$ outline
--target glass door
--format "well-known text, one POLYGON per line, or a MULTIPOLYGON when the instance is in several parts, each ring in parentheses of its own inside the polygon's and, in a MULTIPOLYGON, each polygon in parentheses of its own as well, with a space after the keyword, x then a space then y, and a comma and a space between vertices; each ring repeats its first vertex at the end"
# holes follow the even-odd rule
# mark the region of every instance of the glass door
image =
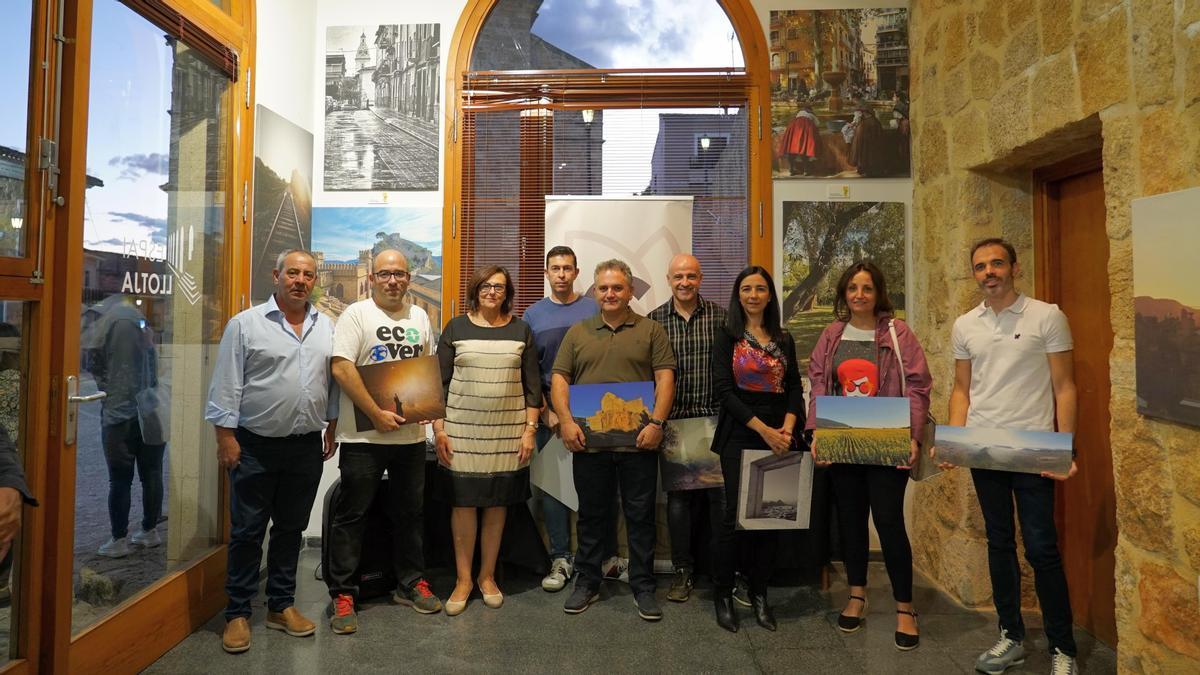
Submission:
POLYGON ((211 431, 202 418, 207 387, 226 312, 222 285, 226 231, 229 78, 199 54, 117 0, 94 0, 92 14, 81 308, 79 316, 78 395, 85 401, 79 405, 75 451, 72 635, 79 634, 167 575, 209 552, 221 537, 220 481, 211 431))
POLYGON ((0 487, 0 509, 17 511, 22 525, 16 532, 0 517, 0 670, 7 672, 135 672, 215 614, 223 602, 225 501, 212 432, 201 416, 222 328, 246 279, 240 260, 250 238, 236 224, 248 186, 250 143, 235 132, 250 123, 251 98, 237 80, 254 9, 254 0, 4 0, 0 34, 0 164, 0 473, 22 465, 38 506, 14 504, 13 493, 0 487))

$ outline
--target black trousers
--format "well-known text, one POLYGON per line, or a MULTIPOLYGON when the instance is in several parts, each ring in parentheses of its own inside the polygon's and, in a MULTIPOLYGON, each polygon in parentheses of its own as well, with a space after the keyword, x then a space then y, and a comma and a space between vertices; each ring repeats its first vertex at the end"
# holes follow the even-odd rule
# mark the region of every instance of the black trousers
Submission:
POLYGON ((241 448, 240 463, 230 471, 231 503, 231 534, 228 549, 226 590, 229 600, 225 612, 226 620, 251 616, 251 602, 258 590, 263 539, 270 521, 271 526, 267 557, 267 604, 270 611, 279 612, 294 604, 296 573, 303 529, 307 526, 322 472, 322 441, 320 432, 281 437, 263 437, 239 427, 236 437, 241 448))
POLYGON ((909 472, 892 467, 846 464, 835 464, 830 467, 833 490, 837 507, 842 553, 849 586, 865 586, 867 582, 867 569, 869 544, 868 515, 872 518, 879 536, 886 567, 896 602, 907 603, 912 602, 913 571, 912 552, 905 526, 903 508, 905 491, 909 480, 909 472))
POLYGON ((725 509, 724 491, 721 487, 708 489, 667 491, 668 521, 672 562, 674 569, 684 569, 694 573, 696 566, 696 559, 692 534, 696 531, 696 522, 704 517, 704 511, 707 510, 710 533, 708 540, 715 561, 717 542, 716 532, 720 529, 725 509))
POLYGON ((619 490, 626 526, 630 565, 629 570, 629 585, 635 593, 654 591, 653 562, 656 535, 655 508, 659 456, 657 452, 625 452, 603 451, 594 453, 582 452, 573 454, 573 475, 579 502, 577 525, 578 551, 576 557, 577 583, 592 589, 598 588, 603 580, 601 566, 608 551, 614 520, 614 496, 619 490))
POLYGON ((717 593, 732 591, 735 581, 735 568, 740 569, 746 574, 751 592, 757 595, 765 595, 778 545, 778 532, 768 530, 737 530, 737 513, 740 495, 741 450, 745 448, 758 448, 762 446, 761 437, 755 442, 749 437, 735 436, 721 454, 721 463, 725 484, 725 500, 723 518, 716 534, 718 538, 714 583, 717 593))
POLYGON ((397 581, 404 587, 410 587, 424 575, 424 530, 425 442, 394 445, 359 443, 343 443, 340 447, 341 492, 331 519, 330 534, 330 560, 326 581, 331 598, 344 593, 357 599, 359 590, 354 578, 359 566, 367 517, 385 470, 389 475, 387 515, 391 523, 392 558, 397 581))

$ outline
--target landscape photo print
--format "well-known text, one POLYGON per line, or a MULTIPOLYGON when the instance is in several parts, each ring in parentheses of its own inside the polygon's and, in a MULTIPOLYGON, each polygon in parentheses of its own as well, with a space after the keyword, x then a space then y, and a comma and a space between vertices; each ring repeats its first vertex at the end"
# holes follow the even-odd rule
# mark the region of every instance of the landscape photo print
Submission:
POLYGON ((782 321, 796 342, 796 350, 802 373, 806 370, 809 357, 822 331, 834 318, 832 311, 838 279, 844 270, 857 261, 868 260, 878 266, 884 275, 895 318, 906 318, 906 205, 901 202, 783 201, 782 206, 782 321))
POLYGON ((877 177, 910 177, 911 136, 909 114, 908 10, 904 8, 858 8, 852 9, 786 10, 770 12, 771 119, 774 151, 773 175, 777 178, 833 177, 842 178, 877 177))
POLYGON ((904 397, 817 396, 815 405, 816 427, 814 435, 815 452, 820 460, 838 463, 895 466, 907 466, 911 452, 910 419, 909 400, 904 397))
POLYGON ((264 302, 275 291, 272 273, 278 254, 291 249, 310 249, 312 242, 312 194, 313 138, 311 133, 262 105, 258 105, 255 126, 255 162, 253 192, 251 299, 255 305, 264 302))
POLYGON ((1136 392, 1138 413, 1200 427, 1200 269, 1195 260, 1200 247, 1200 230, 1196 226, 1200 205, 1200 187, 1132 201, 1133 273, 1135 324, 1136 392))
POLYGON ((935 456, 938 461, 966 467, 1037 474, 1048 472, 1065 475, 1069 472, 1072 461, 1073 434, 1068 433, 938 425, 935 436, 935 456))

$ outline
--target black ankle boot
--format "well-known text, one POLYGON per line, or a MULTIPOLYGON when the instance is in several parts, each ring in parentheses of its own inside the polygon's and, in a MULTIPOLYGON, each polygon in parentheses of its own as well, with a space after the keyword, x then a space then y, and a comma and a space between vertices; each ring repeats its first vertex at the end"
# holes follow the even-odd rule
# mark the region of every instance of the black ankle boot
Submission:
POLYGON ((772 610, 768 604, 765 593, 759 594, 751 592, 751 597, 752 609, 757 623, 762 627, 772 631, 777 631, 777 624, 772 610))
POLYGON ((724 629, 731 632, 736 633, 739 627, 731 590, 721 591, 717 590, 714 595, 715 612, 718 625, 724 629))

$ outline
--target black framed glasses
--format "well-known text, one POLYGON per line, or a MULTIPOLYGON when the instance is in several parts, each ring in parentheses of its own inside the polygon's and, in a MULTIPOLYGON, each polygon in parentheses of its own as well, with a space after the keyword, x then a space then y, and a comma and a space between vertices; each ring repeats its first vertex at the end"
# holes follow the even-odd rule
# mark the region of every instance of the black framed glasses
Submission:
POLYGON ((497 294, 503 294, 506 292, 507 288, 505 284, 501 284, 483 283, 478 287, 481 294, 485 293, 494 292, 497 294))
POLYGON ((407 270, 379 270, 374 272, 375 277, 381 281, 386 282, 393 278, 399 281, 409 279, 411 275, 407 270))

